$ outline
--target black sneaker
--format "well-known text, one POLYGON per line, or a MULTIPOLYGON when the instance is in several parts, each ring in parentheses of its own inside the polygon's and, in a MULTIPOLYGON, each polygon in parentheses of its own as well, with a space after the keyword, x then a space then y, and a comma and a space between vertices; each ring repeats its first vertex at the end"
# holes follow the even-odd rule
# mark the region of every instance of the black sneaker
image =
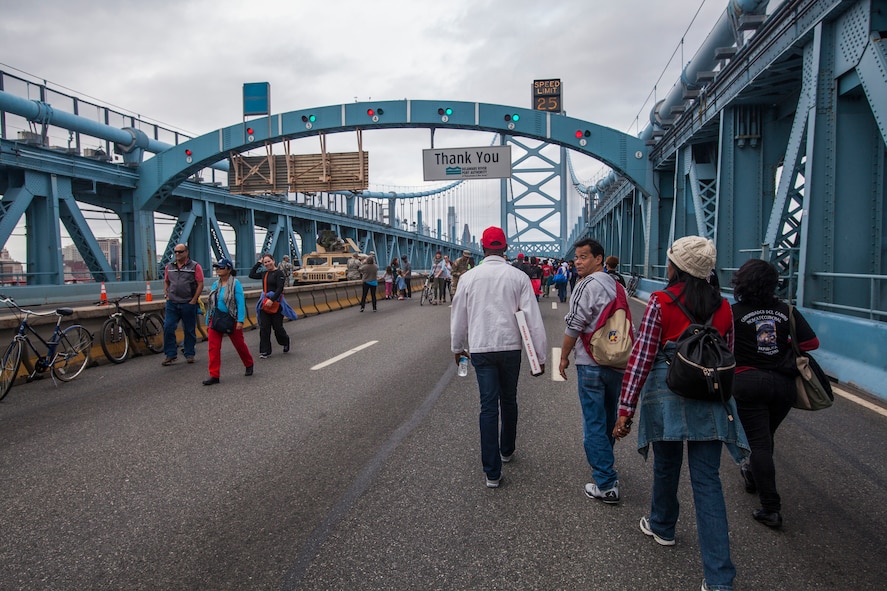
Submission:
POLYGON ((771 528, 777 529, 782 526, 783 521, 780 513, 776 511, 767 511, 763 509, 758 509, 753 512, 753 518, 757 521, 771 528))
POLYGON ((203 381, 203 385, 207 386, 214 385, 220 383, 220 379, 216 377, 211 377, 203 381))
POLYGON ((254 367, 255 366, 251 365, 245 368, 245 376, 252 376, 254 372, 254 367))
POLYGON ((288 342, 283 348, 283 353, 288 353, 290 350, 290 343, 288 342))

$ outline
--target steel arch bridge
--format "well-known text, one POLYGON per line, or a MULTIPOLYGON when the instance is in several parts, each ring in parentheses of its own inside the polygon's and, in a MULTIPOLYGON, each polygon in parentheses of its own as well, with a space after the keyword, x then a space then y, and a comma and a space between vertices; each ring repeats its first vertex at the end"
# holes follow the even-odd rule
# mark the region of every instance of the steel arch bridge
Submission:
MULTIPOLYGON (((195 253, 201 256, 230 256, 218 222, 228 223, 237 234, 237 260, 250 260, 256 248, 250 234, 256 225, 269 229, 262 249, 280 255, 291 252, 295 234, 302 236, 302 243, 313 244, 313 233, 306 227, 294 227, 293 214, 285 205, 243 196, 218 197, 212 189, 203 187, 187 196, 188 179, 208 166, 221 167, 222 161, 247 151, 285 141, 334 133, 392 128, 428 128, 433 146, 434 131, 444 129, 487 131, 498 133, 503 144, 510 140, 526 152, 516 164, 533 157, 542 158, 540 150, 514 138, 526 138, 561 147, 561 164, 550 168, 548 176, 560 176, 564 185, 564 153, 568 148, 598 159, 638 185, 638 190, 646 194, 651 186, 646 147, 641 139, 599 125, 566 116, 502 105, 447 101, 410 100, 352 103, 326 106, 276 114, 223 128, 173 146, 163 145, 133 127, 121 129, 98 126, 75 115, 56 111, 43 102, 18 99, 0 91, 0 111, 9 111, 43 124, 90 133, 112 140, 128 166, 81 164, 76 156, 54 154, 43 161, 37 149, 32 158, 25 159, 26 178, 7 181, 0 217, 0 238, 4 243, 25 210, 49 233, 63 221, 95 277, 111 278, 110 270, 74 201, 82 199, 117 212, 124 227, 124 249, 131 264, 131 278, 156 278, 154 212, 162 212, 177 218, 161 261, 169 259, 173 245, 190 239, 192 231, 201 234, 195 253), (90 182, 111 180, 112 190, 121 194, 100 199, 78 190, 74 177, 90 182), (59 214, 57 219, 32 205, 35 195, 55 200, 59 214), (59 160, 74 160, 74 175, 59 175, 59 160), (109 166, 117 172, 96 171, 109 166), (153 158, 145 159, 145 152, 155 152, 153 158)), ((551 198, 537 221, 528 221, 528 227, 541 228, 552 212, 561 207, 560 229, 546 231, 554 240, 555 247, 539 254, 562 256, 566 230, 563 199, 551 198)), ((509 215, 519 215, 519 197, 508 200, 502 187, 502 226, 509 215)), ((538 185, 522 181, 524 193, 540 192, 538 185)), ((517 231, 508 237, 513 244, 521 241, 517 231)), ((460 248, 464 241, 449 246, 451 253, 460 248)), ((11 161, 0 156, 0 164, 11 161)), ((52 268, 53 256, 45 264, 52 268)), ((23 165, 21 157, 14 164, 23 165)))
MULTIPOLYGON (((565 116, 516 107, 481 103, 423 100, 359 102, 297 110, 240 123, 205 134, 157 154, 139 167, 140 183, 134 194, 136 209, 148 213, 161 206, 179 184, 196 172, 224 158, 270 144, 331 133, 394 128, 428 128, 433 132, 440 129, 455 129, 496 132, 504 144, 510 137, 523 137, 573 150, 599 160, 633 183, 642 193, 649 194, 652 184, 645 143, 638 138, 597 124, 565 116)), ((520 207, 515 203, 503 203, 503 218, 520 207)), ((527 154, 523 158, 539 155, 537 149, 520 144, 527 154)), ((562 243, 565 232, 565 219, 558 233, 562 243)), ((528 222, 531 227, 540 228, 541 222, 528 222)), ((513 242, 520 237, 513 233, 508 239, 513 242)))

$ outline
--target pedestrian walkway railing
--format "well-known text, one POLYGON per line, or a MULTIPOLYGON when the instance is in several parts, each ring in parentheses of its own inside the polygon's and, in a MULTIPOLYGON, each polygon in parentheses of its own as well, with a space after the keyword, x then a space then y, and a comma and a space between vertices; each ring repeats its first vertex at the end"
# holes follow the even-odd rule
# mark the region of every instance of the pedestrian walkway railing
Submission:
POLYGON ((868 282, 869 302, 868 308, 838 304, 821 301, 812 301, 811 306, 831 310, 839 310, 864 314, 871 320, 883 320, 887 315, 887 311, 880 307, 882 301, 879 295, 883 286, 881 282, 887 280, 887 275, 826 272, 816 272, 811 275, 815 277, 849 279, 856 279, 868 282))

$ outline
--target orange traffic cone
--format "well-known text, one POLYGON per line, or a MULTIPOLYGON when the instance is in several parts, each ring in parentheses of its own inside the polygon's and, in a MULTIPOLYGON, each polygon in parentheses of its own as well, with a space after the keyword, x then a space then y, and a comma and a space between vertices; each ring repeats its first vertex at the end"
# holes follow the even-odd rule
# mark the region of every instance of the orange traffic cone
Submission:
POLYGON ((146 282, 146 294, 145 301, 148 302, 152 302, 153 300, 151 289, 150 282, 146 282))
POLYGON ((107 294, 105 284, 105 282, 102 282, 101 285, 100 300, 102 303, 106 303, 108 298, 107 299, 107 294))

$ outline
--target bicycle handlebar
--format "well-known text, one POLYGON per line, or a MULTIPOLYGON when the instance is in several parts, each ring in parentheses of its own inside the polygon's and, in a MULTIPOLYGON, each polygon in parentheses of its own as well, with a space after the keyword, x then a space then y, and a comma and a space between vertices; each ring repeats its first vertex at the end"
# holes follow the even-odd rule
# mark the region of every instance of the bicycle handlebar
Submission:
POLYGON ((16 303, 12 297, 0 296, 0 303, 3 303, 10 307, 18 310, 29 315, 42 316, 47 316, 54 314, 61 318, 63 314, 59 314, 57 310, 42 312, 37 312, 29 309, 23 308, 16 303))
POLYGON ((145 293, 138 292, 134 292, 127 295, 112 299, 96 302, 92 305, 100 306, 114 304, 118 304, 124 300, 129 299, 135 297, 141 297, 145 293))

